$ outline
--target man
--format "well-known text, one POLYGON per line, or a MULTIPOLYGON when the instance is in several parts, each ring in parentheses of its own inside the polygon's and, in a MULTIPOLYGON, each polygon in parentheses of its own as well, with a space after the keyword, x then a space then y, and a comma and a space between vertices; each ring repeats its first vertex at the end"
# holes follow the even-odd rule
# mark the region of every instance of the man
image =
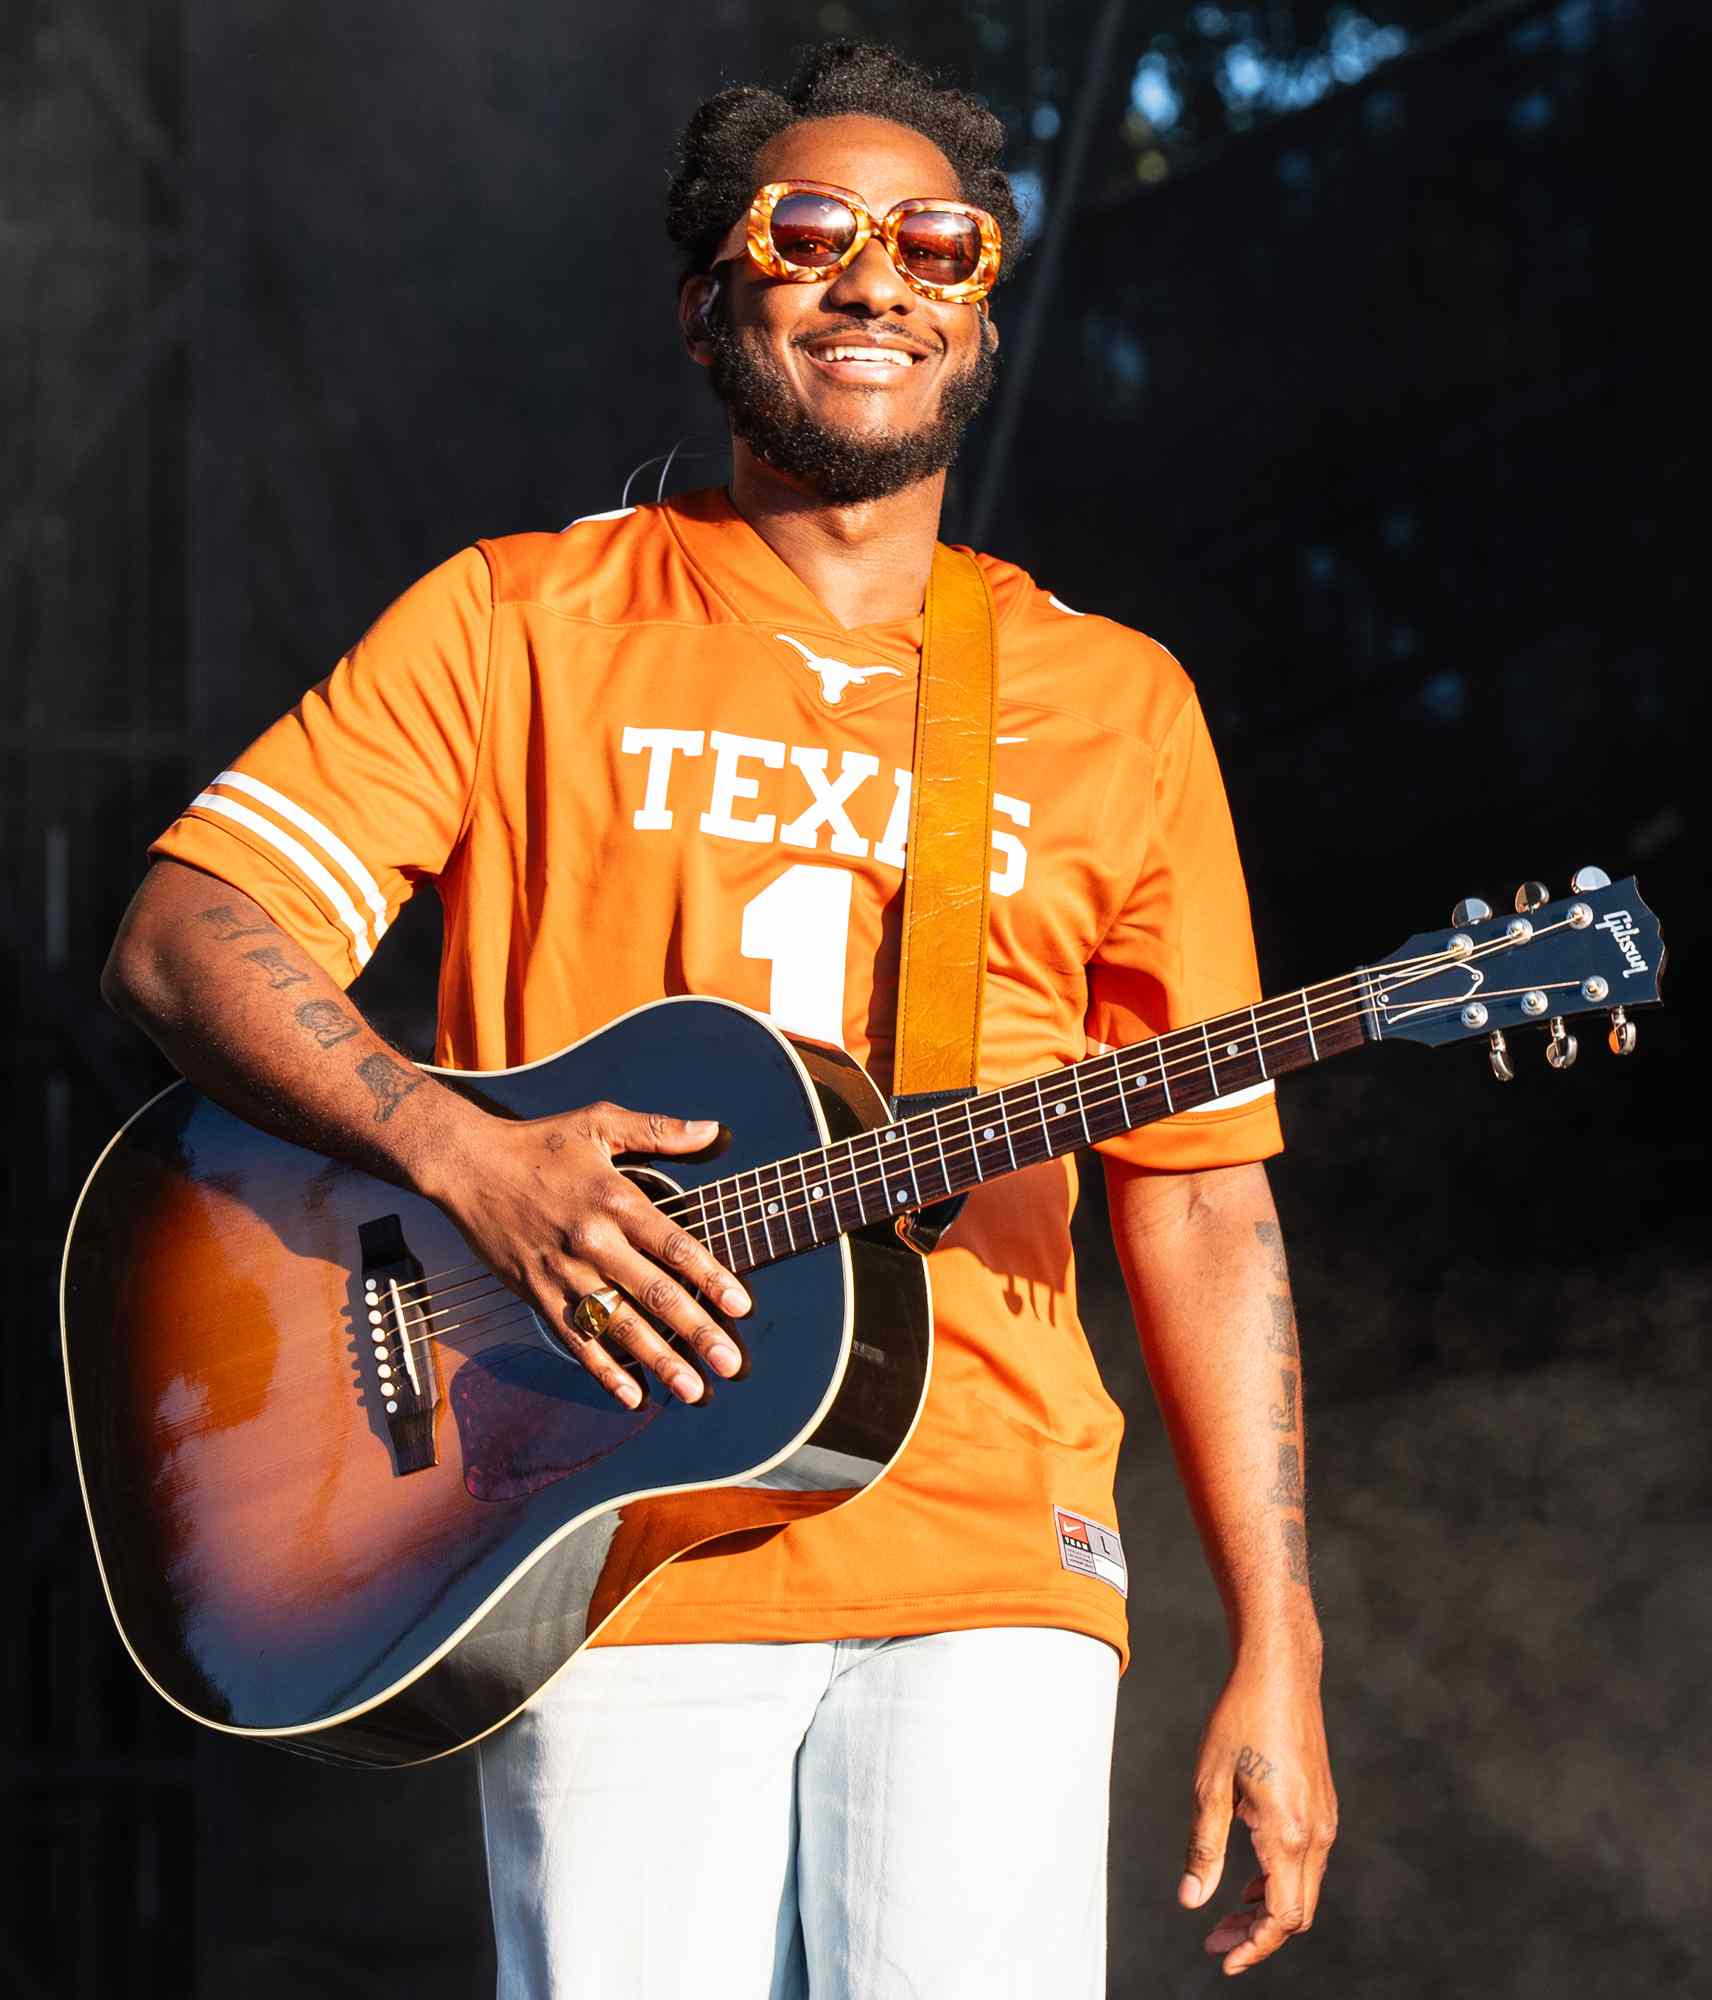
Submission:
MULTIPOLYGON (((994 371, 987 289, 1017 228, 992 117, 885 51, 832 44, 812 54, 786 93, 724 91, 691 119, 670 201, 685 345, 727 405, 734 440, 731 488, 479 546, 416 584, 319 688, 216 779, 164 837, 115 947, 107 989, 194 1082, 253 1119, 438 1201, 484 1260, 571 1338, 583 1299, 605 1297, 612 1324, 575 1351, 616 1398, 639 1400, 621 1350, 692 1402, 705 1379, 631 1303, 683 1337, 723 1396, 739 1359, 718 1318, 746 1309, 739 1282, 616 1174, 614 1153, 699 1149, 710 1135, 660 1106, 592 1106, 533 1123, 500 1123, 386 1049, 342 994, 417 881, 434 878, 447 908, 438 1056, 468 1068, 532 1061, 662 993, 719 992, 844 1046, 888 1080, 921 613, 949 460, 994 371)), ((482 1746, 481 1775, 503 1995, 1091 1996, 1102 1992, 1106 1791, 1127 1574, 1111 1503, 1119 1420, 1076 1323, 1068 1225, 1076 1183, 1062 1160, 980 1188, 930 1261, 938 1331, 933 1384, 915 1436, 890 1474, 849 1506, 674 1563, 631 1598, 529 1711, 482 1746)), ((1262 1872, 1207 1942, 1242 1972, 1311 1921, 1336 1818, 1319 1705, 1320 1642, 1306 1575, 1299 1361, 1264 1158, 1280 1146, 1268 1091, 1155 1125, 1104 1145, 1114 1231, 1150 1370, 1228 1615, 1234 1660, 1202 1738, 1181 1903, 1198 1908, 1217 1889, 1233 1812, 1249 1826, 1262 1872)), ((1175 662, 1138 634, 1070 610, 1008 565, 982 557, 997 609, 1000 718, 983 1081, 1006 1082, 1257 998, 1245 897, 1220 781, 1192 689, 1175 662)))

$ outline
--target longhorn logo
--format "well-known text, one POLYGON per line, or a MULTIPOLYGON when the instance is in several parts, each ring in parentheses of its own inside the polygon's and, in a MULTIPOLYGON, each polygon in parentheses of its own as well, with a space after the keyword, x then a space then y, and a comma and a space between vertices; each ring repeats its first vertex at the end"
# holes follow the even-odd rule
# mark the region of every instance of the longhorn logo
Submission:
POLYGON ((881 674, 902 676, 902 669, 884 664, 857 666, 832 657, 817 655, 804 643, 786 634, 776 632, 775 637, 801 654, 806 667, 818 675, 824 699, 831 705, 839 705, 847 687, 860 684, 868 678, 881 674))

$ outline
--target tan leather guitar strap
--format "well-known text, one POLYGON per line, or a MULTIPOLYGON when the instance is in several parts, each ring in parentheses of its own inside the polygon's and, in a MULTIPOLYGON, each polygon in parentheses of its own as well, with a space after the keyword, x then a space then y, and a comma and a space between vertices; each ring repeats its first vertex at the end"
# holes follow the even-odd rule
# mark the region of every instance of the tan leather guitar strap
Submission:
POLYGON ((973 556, 940 544, 935 549, 927 592, 915 725, 911 815, 907 851, 893 1083, 894 1103, 900 1115, 926 1107, 925 1099, 965 1095, 977 1085, 986 949, 997 693, 994 607, 985 576, 973 556))

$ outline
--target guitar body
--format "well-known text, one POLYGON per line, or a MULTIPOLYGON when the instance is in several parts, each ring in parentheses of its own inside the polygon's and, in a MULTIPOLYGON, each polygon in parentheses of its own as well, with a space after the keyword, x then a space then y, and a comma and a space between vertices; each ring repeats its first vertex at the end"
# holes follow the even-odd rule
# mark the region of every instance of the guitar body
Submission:
MULTIPOLYGON (((755 1310, 732 1328, 750 1366, 685 1406, 643 1374, 644 1404, 628 1412, 600 1390, 526 1307, 478 1269, 451 1223, 429 1202, 260 1132, 180 1083, 147 1104, 111 1143, 84 1187, 65 1252, 61 1308, 73 1436, 93 1540, 113 1616, 140 1669, 166 1698, 199 1722, 337 1762, 415 1764, 474 1742, 521 1708, 660 1566, 714 1535, 765 1532, 850 1498, 883 1472, 907 1441, 925 1392, 932 1339, 925 1267, 885 1221, 745 1273, 755 1310), (434 1401, 430 1443, 407 1469, 372 1356, 363 1246, 395 1239, 437 1290, 433 1334, 412 1348, 434 1401)), ((863 1070, 840 1051, 786 1038, 761 1017, 724 1001, 681 997, 642 1008, 551 1059, 510 1072, 444 1073, 444 1080, 503 1115, 535 1118, 601 1099, 720 1121, 732 1137, 715 1155, 625 1161, 647 1192, 663 1194, 809 1150, 888 1121, 889 1108, 863 1070)))

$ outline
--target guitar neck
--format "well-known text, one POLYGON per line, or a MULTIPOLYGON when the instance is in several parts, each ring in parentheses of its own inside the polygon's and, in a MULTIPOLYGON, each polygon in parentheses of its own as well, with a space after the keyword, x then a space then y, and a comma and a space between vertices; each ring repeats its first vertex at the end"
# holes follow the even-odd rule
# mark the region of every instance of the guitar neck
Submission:
POLYGON ((1356 972, 1000 1088, 980 1093, 815 1150, 709 1183, 667 1204, 739 1273, 817 1246, 844 1232, 916 1210, 1011 1173, 1248 1089, 1379 1037, 1368 974, 1356 972))

